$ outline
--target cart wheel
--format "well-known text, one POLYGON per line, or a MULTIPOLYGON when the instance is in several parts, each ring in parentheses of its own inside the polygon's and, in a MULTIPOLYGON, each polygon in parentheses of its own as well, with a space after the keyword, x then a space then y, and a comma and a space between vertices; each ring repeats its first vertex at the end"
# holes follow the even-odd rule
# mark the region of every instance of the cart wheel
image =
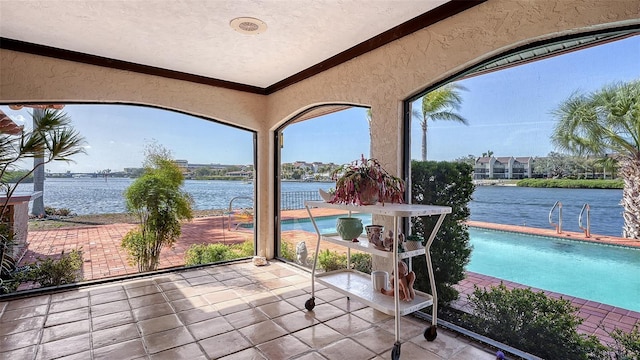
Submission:
POLYGON ((425 330, 424 335, 425 339, 428 341, 432 341, 436 339, 437 335, 437 327, 436 325, 432 325, 425 330))
POLYGON ((305 307, 308 311, 312 311, 314 309, 315 305, 315 299, 316 298, 312 297, 305 302, 305 307))
POLYGON ((393 347, 391 355, 391 359, 394 360, 398 360, 400 357, 401 350, 401 346, 400 342, 396 342, 393 347))

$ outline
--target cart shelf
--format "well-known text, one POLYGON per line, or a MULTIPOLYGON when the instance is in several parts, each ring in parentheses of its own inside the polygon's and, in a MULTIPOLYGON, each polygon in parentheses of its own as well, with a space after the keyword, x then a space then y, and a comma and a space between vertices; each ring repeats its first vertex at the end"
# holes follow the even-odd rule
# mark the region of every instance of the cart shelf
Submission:
MULTIPOLYGON (((392 259, 394 255, 392 251, 387 251, 377 248, 371 244, 369 242, 366 236, 362 236, 358 238, 358 242, 354 242, 350 240, 344 240, 338 236, 323 235, 321 240, 356 250, 373 254, 382 257, 392 259)), ((425 248, 408 251, 398 253, 398 259, 405 259, 425 254, 425 248)))
MULTIPOLYGON (((372 286, 370 275, 353 270, 339 270, 316 275, 317 282, 333 289, 355 299, 360 302, 377 310, 389 315, 394 315, 394 297, 383 294, 379 292, 374 292, 372 286)), ((412 302, 400 301, 398 315, 403 316, 411 313, 433 304, 433 299, 431 295, 416 291, 416 296, 412 302)))

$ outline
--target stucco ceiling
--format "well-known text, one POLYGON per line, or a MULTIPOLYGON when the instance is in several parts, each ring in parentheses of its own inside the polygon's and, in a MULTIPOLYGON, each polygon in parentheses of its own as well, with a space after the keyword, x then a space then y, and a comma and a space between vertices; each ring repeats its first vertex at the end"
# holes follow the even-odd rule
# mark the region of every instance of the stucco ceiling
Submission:
POLYGON ((263 88, 288 78, 450 1, 446 0, 184 0, 109 0, 61 1, 0 0, 0 37, 148 66, 263 88), (231 29, 230 21, 238 17, 254 17, 266 23, 266 31, 251 36, 231 29))

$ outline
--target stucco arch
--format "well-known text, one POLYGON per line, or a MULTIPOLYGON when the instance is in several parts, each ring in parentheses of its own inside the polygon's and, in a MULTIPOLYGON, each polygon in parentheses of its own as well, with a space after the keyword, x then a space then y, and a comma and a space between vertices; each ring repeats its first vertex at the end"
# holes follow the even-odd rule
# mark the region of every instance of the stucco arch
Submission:
POLYGON ((400 172, 402 136, 402 104, 405 99, 498 53, 539 40, 632 24, 640 24, 640 8, 636 0, 490 0, 472 8, 269 95, 260 95, 199 84, 4 50, 0 50, 0 103, 23 102, 120 102, 146 104, 173 109, 208 118, 220 119, 257 132, 257 194, 258 248, 261 255, 272 257, 274 228, 273 172, 275 147, 272 131, 298 111, 313 104, 335 101, 369 105, 372 110, 372 154, 390 171, 400 172))

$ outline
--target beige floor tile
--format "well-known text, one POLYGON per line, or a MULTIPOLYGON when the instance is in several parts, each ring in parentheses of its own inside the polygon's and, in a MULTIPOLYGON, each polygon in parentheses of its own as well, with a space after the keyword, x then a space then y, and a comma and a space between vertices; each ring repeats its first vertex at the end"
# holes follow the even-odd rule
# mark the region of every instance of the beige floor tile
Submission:
POLYGON ((59 325, 50 327, 44 328, 41 341, 43 343, 62 339, 63 338, 74 336, 86 333, 88 333, 90 329, 90 323, 88 319, 59 325))
POLYGON ((173 329, 155 333, 142 337, 148 350, 149 354, 153 354, 176 347, 188 344, 195 341, 195 340, 187 330, 186 328, 182 327, 181 328, 173 329))
POLYGON ((149 285, 143 286, 130 288, 124 287, 127 295, 129 299, 134 298, 145 296, 160 294, 162 290, 154 284, 149 285))
POLYGON ((40 305, 36 306, 23 308, 18 308, 14 310, 9 310, 5 309, 2 314, 0 318, 0 323, 8 322, 23 319, 45 315, 47 312, 48 305, 40 305))
POLYGON ((233 326, 228 323, 225 318, 220 316, 215 318, 196 323, 188 326, 188 328, 192 335, 198 340, 199 340, 214 336, 234 330, 233 326))
POLYGON ((94 349, 115 344, 116 343, 123 342, 128 340, 135 339, 141 337, 135 324, 132 323, 118 326, 92 332, 92 344, 94 349))
MULTIPOLYGON (((422 336, 429 325, 425 323, 413 320, 408 317, 400 317, 400 339, 403 341, 408 341, 422 334, 422 336)), ((378 326, 394 334, 395 334, 395 320, 393 317, 376 325, 378 326)))
POLYGON ((55 359, 58 360, 86 360, 91 358, 91 350, 87 350, 82 352, 57 358, 55 359))
POLYGON ((35 329, 42 328, 45 320, 45 316, 37 316, 13 321, 9 321, 0 323, 0 337, 11 334, 35 329))
POLYGON ((308 296, 308 294, 302 290, 299 289, 294 286, 289 286, 280 288, 272 290, 272 293, 284 299, 286 299, 297 296, 301 296, 306 295, 308 296))
POLYGON ((360 318, 350 314, 345 314, 345 315, 329 320, 325 324, 344 335, 349 336, 362 331, 372 326, 370 323, 360 318))
POLYGON ((51 303, 65 301, 84 297, 88 298, 89 294, 89 291, 82 289, 78 289, 80 290, 71 290, 63 292, 57 293, 51 295, 51 303))
POLYGON ((26 331, 4 336, 0 339, 0 353, 14 350, 30 346, 38 343, 42 329, 37 328, 30 330, 26 331))
MULTIPOLYGON (((402 343, 400 349, 401 354, 399 359, 410 359, 433 360, 440 360, 444 359, 437 355, 414 344, 409 342, 405 343, 402 343)), ((389 350, 380 355, 384 359, 390 359, 392 354, 393 344, 389 347, 389 350)), ((466 358, 463 360, 481 360, 474 358, 466 358)))
POLYGON ((345 315, 345 311, 335 306, 330 303, 324 303, 315 306, 312 312, 314 317, 319 321, 322 322, 345 315))
POLYGON ((352 340, 347 338, 329 345, 318 351, 329 360, 342 360, 346 359, 353 360, 368 360, 377 355, 375 353, 352 340))
POLYGON ((290 335, 287 335, 282 337, 272 340, 257 346, 258 349, 265 355, 267 359, 289 359, 309 350, 311 348, 296 338, 290 335))
POLYGON ((218 360, 267 360, 259 351, 254 348, 250 348, 221 358, 218 360))
POLYGON ((174 310, 169 303, 162 303, 160 304, 155 304, 148 306, 140 307, 132 310, 131 312, 133 316, 136 321, 141 321, 167 315, 173 314, 174 310))
POLYGON ((360 309, 352 312, 352 314, 357 316, 369 322, 374 324, 384 322, 394 317, 369 307, 365 307, 367 308, 360 309))
POLYGON ((167 301, 164 296, 160 293, 154 293, 156 294, 151 294, 134 297, 129 299, 129 303, 132 309, 135 309, 143 307, 147 307, 153 305, 167 303, 167 301))
POLYGON ((273 321, 291 333, 314 325, 320 322, 314 317, 314 312, 298 311, 293 313, 292 313, 273 319, 273 321))
POLYGON ((227 290, 219 291, 210 293, 203 295, 204 299, 208 301, 211 304, 215 304, 227 301, 238 298, 237 294, 232 290, 228 289, 227 290))
POLYGON ((297 360, 326 360, 326 357, 325 357, 314 351, 314 352, 307 353, 298 357, 294 358, 297 360))
POLYGON ((44 296, 37 296, 14 300, 9 302, 5 308, 5 311, 27 308, 31 308, 36 307, 42 305, 46 305, 50 302, 50 298, 49 294, 44 296))
POLYGON ((154 317, 146 320, 140 321, 137 324, 141 334, 145 336, 158 332, 177 328, 183 326, 183 324, 180 320, 177 315, 174 314, 164 315, 165 316, 154 317))
POLYGON ((86 351, 86 350, 90 350, 91 345, 90 342, 90 334, 83 334, 76 336, 67 338, 42 344, 39 348, 36 360, 53 359, 86 351))
POLYGON ((246 310, 252 307, 241 299, 235 299, 233 300, 225 301, 216 303, 215 306, 217 310, 220 314, 225 315, 241 311, 246 310))
POLYGON ((368 307, 364 304, 352 299, 348 301, 343 301, 342 299, 338 299, 331 302, 329 303, 341 309, 346 312, 353 312, 362 309, 366 308, 368 307))
POLYGON ((268 341, 284 335, 288 332, 271 320, 267 320, 260 323, 250 325, 239 330, 252 344, 256 345, 261 344, 268 341))
POLYGON ((209 306, 209 303, 201 296, 196 296, 194 297, 188 298, 171 301, 171 305, 175 310, 177 312, 188 310, 201 307, 209 306))
POLYGON ((257 307, 257 309, 263 312, 270 318, 274 318, 278 317, 294 312, 299 311, 298 309, 285 301, 277 301, 279 302, 274 302, 257 307))
POLYGON ((338 332, 323 324, 317 324, 317 325, 295 332, 292 335, 299 339, 309 346, 314 349, 319 349, 339 340, 345 337, 338 332))
POLYGON ((152 360, 206 360, 208 359, 204 353, 201 349, 200 346, 195 343, 191 343, 186 345, 163 351, 153 355, 149 358, 152 360))
POLYGON ((89 297, 79 297, 81 298, 71 299, 67 300, 58 302, 52 302, 48 310, 49 314, 53 313, 66 311, 73 310, 89 306, 89 297))
MULTIPOLYGON (((307 311, 305 307, 305 305, 306 301, 310 299, 311 295, 309 294, 305 294, 307 295, 301 295, 287 298, 286 301, 300 310, 307 311)), ((317 298, 314 299, 315 306, 317 306, 321 304, 326 303, 324 300, 317 298)))
POLYGON ((494 353, 484 350, 475 347, 471 345, 468 345, 459 352, 455 354, 448 359, 453 360, 493 360, 496 358, 494 353))
POLYGON ((242 336, 238 331, 234 330, 234 331, 197 341, 210 358, 217 359, 240 351, 252 347, 251 343, 242 336))
POLYGON ((0 359, 6 359, 11 360, 16 359, 33 359, 36 353, 38 346, 36 345, 30 345, 32 346, 25 347, 18 349, 4 352, 0 351, 0 359))
POLYGON ((131 310, 128 300, 120 300, 91 306, 91 316, 96 317, 110 314, 128 310, 131 310))
POLYGON ((146 355, 146 352, 143 343, 141 339, 134 339, 127 341, 118 343, 93 350, 94 360, 110 360, 117 359, 121 360, 130 359, 136 359, 146 355))
POLYGON ((251 284, 254 282, 250 279, 246 277, 241 276, 241 277, 234 278, 221 281, 225 286, 232 288, 239 287, 251 284))
POLYGON ((222 315, 216 311, 215 307, 210 305, 208 306, 195 308, 193 309, 180 312, 177 314, 183 324, 188 325, 202 321, 215 318, 222 315))
POLYGON ((352 339, 356 341, 360 344, 374 352, 378 354, 383 352, 387 350, 392 347, 395 342, 395 338, 394 334, 387 331, 381 328, 375 326, 351 336, 352 339))
POLYGON ((438 330, 438 335, 435 340, 431 341, 426 340, 422 334, 410 340, 415 344, 436 354, 446 359, 450 358, 454 354, 460 351, 465 347, 468 346, 468 341, 462 339, 451 335, 441 336, 442 329, 438 330))
POLYGON ((336 291, 332 289, 327 288, 327 289, 320 290, 315 292, 315 297, 321 299, 325 302, 331 302, 340 299, 344 299, 342 300, 347 301, 346 299, 346 295, 343 294, 336 291))
POLYGON ((100 294, 95 294, 92 292, 90 292, 90 301, 92 306, 127 299, 126 293, 122 287, 119 288, 121 289, 112 291, 99 293, 100 294))
POLYGON ((228 314, 224 316, 228 323, 232 325, 235 329, 239 329, 247 326, 262 322, 269 318, 262 312, 254 308, 250 308, 239 312, 228 314))
POLYGON ((134 288, 148 286, 152 285, 156 285, 156 282, 151 278, 138 278, 140 279, 135 279, 127 281, 126 282, 122 284, 125 290, 127 291, 134 288))
POLYGON ((271 304, 279 303, 282 299, 279 297, 268 291, 263 291, 262 293, 247 295, 242 296, 242 299, 252 307, 258 307, 271 304))
POLYGON ((48 315, 45 322, 45 327, 49 327, 58 325, 66 323, 74 322, 87 319, 89 318, 89 307, 84 308, 51 314, 48 315))
POLYGON ((134 318, 131 311, 123 311, 115 313, 106 315, 92 318, 91 322, 93 329, 91 330, 95 331, 134 322, 134 318))

